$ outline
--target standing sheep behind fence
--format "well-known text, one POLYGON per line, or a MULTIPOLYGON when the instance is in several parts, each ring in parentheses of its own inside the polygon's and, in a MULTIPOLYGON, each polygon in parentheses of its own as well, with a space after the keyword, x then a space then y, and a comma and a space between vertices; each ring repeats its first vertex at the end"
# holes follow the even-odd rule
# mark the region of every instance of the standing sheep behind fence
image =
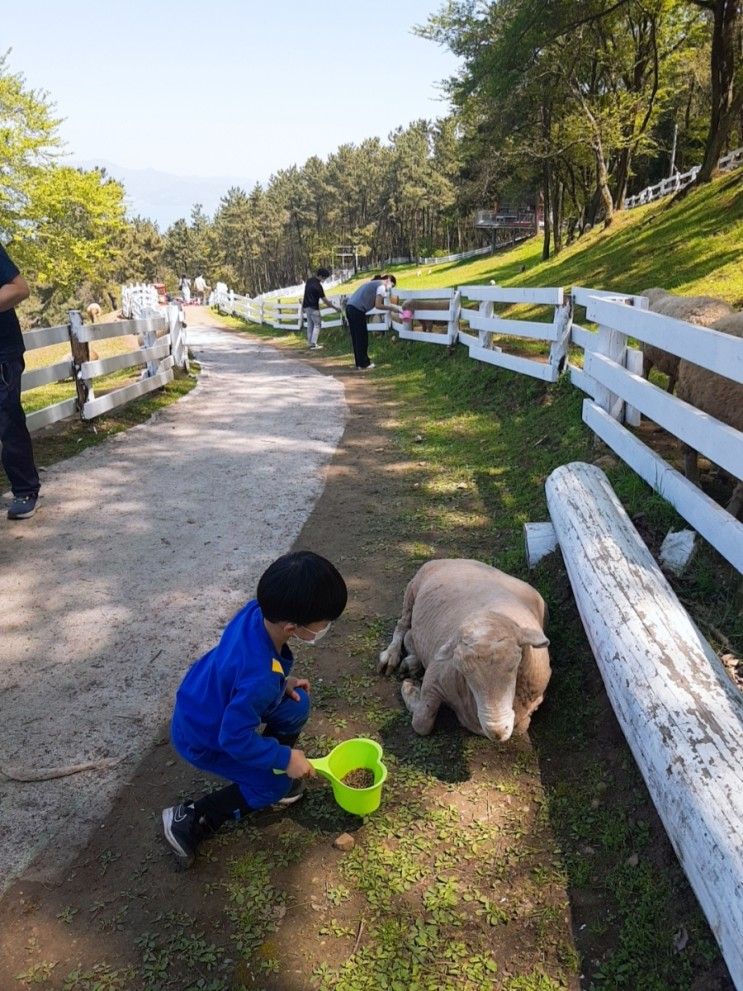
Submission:
MULTIPOLYGON (((674 295, 659 287, 654 287, 643 291, 642 295, 647 297, 650 311, 683 320, 696 325, 709 327, 717 320, 732 312, 732 308, 726 302, 707 296, 690 297, 674 295)), ((643 358, 643 377, 648 378, 651 370, 655 368, 667 375, 669 379, 667 392, 674 393, 678 378, 680 357, 646 343, 642 346, 643 358)))
MULTIPOLYGON (((681 360, 679 366, 677 393, 678 398, 738 431, 743 432, 743 383, 719 375, 687 360, 681 360)), ((731 312, 712 323, 711 329, 743 339, 743 312, 735 313, 731 312)), ((692 481, 698 484, 699 476, 697 461, 697 452, 690 444, 684 444, 685 464, 685 475, 692 481)), ((743 508, 743 478, 735 478, 736 484, 726 510, 736 518, 743 508)))

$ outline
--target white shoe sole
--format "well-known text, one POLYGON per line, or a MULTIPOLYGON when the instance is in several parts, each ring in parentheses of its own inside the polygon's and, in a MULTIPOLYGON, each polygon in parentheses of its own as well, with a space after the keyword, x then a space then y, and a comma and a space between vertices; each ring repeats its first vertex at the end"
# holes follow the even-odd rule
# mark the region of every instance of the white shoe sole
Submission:
POLYGON ((194 856, 182 847, 172 831, 173 815, 174 809, 171 807, 162 810, 162 820, 165 839, 177 857, 187 865, 193 862, 194 856))

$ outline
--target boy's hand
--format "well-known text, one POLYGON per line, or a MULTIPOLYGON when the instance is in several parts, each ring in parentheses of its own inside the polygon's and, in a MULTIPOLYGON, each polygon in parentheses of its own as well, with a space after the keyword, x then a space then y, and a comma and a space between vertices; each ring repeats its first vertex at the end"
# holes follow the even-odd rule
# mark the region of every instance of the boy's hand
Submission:
POLYGON ((314 768, 308 761, 303 751, 296 749, 292 749, 291 756, 286 772, 289 777, 293 779, 308 777, 313 777, 317 774, 314 768))
POLYGON ((310 691, 310 684, 308 680, 290 676, 286 678, 285 686, 285 690, 284 694, 296 701, 300 701, 300 697, 295 689, 298 688, 303 688, 308 694, 310 691))

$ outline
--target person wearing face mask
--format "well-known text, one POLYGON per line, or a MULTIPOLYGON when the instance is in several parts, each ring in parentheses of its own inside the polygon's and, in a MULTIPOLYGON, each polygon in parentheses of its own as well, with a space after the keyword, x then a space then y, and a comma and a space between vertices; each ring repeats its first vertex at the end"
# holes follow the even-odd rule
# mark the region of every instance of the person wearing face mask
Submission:
POLYGON ((381 274, 364 284, 351 295, 347 301, 346 314, 351 335, 356 369, 361 370, 373 369, 375 365, 370 361, 368 353, 368 338, 367 315, 373 308, 398 312, 401 307, 386 302, 386 296, 396 284, 395 275, 381 274))
POLYGON ((217 645, 189 668, 177 692, 170 737, 178 754, 195 767, 227 779, 230 784, 197 800, 189 799, 161 812, 165 839, 178 858, 187 867, 193 860, 198 844, 230 818, 239 819, 250 812, 270 806, 287 807, 302 797, 305 778, 316 773, 302 751, 294 746, 310 712, 309 681, 291 675, 293 660, 290 639, 312 645, 320 641, 346 607, 347 591, 343 577, 329 561, 309 550, 285 554, 268 567, 259 580, 256 596, 228 623, 217 645))

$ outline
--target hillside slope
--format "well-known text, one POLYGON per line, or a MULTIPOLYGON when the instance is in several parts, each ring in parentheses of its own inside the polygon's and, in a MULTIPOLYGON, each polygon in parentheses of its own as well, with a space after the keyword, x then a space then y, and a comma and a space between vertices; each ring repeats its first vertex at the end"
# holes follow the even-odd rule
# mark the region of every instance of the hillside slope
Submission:
MULTIPOLYGON (((617 214, 610 229, 595 228, 546 262, 541 261, 541 235, 496 256, 437 267, 397 266, 392 269, 402 287, 419 288, 495 282, 515 286, 561 286, 582 285, 635 293, 655 284, 682 294, 709 294, 725 300, 735 307, 743 307, 743 170, 737 170, 702 188, 694 190, 678 203, 668 199, 617 214)), ((353 280, 333 292, 344 291, 364 280, 353 280)))

